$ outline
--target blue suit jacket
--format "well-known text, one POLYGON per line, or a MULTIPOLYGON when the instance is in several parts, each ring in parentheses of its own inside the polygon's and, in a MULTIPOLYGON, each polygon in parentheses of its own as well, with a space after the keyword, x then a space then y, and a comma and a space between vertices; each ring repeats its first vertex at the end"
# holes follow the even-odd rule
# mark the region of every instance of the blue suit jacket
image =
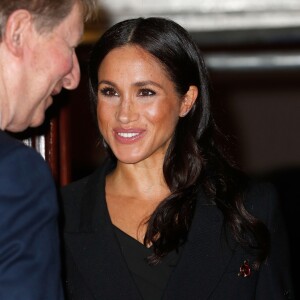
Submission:
MULTIPOLYGON (((278 205, 276 194, 271 186, 263 184, 251 185, 246 194, 246 206, 251 213, 261 219, 269 228, 271 235, 271 254, 258 272, 253 270, 250 277, 237 276, 245 259, 251 264, 254 258, 237 244, 229 235, 227 243, 223 234, 223 215, 215 205, 211 204, 203 192, 199 192, 198 199, 192 224, 179 261, 169 279, 162 299, 167 300, 234 300, 238 299, 249 300, 279 300, 294 299, 292 282, 290 274, 290 267, 288 243, 285 228, 278 205)), ((107 164, 91 175, 66 187, 62 191, 65 220, 64 238, 65 248, 66 288, 69 300, 96 300, 100 299, 119 300, 142 300, 122 253, 111 222, 105 200, 105 177, 110 168, 107 164)))
POLYGON ((49 168, 41 156, 34 150, 26 146, 21 142, 0 131, 0 300, 53 300, 62 299, 62 293, 60 273, 59 244, 57 222, 57 215, 58 211, 57 204, 56 189, 49 168))

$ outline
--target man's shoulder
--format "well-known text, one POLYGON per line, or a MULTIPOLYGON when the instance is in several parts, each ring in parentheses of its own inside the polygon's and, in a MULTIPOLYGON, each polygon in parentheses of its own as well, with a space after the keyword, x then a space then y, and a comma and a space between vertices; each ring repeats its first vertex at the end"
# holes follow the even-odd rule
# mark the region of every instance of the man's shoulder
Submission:
POLYGON ((6 164, 9 168, 18 168, 22 165, 22 170, 25 170, 28 166, 28 171, 31 171, 33 169, 36 171, 44 171, 46 170, 49 174, 49 167, 43 158, 41 154, 34 149, 26 145, 20 140, 17 139, 2 131, 0 131, 0 163, 4 168, 6 164))
POLYGON ((39 156, 41 156, 37 151, 30 147, 26 145, 25 145, 23 141, 16 138, 5 132, 0 130, 0 150, 1 156, 5 155, 6 153, 10 153, 14 151, 22 151, 33 154, 33 156, 41 157, 39 156))
POLYGON ((9 152, 14 149, 21 147, 22 148, 26 146, 19 140, 11 136, 7 133, 1 130, 0 131, 0 153, 2 154, 6 154, 4 153, 9 152))
MULTIPOLYGON (((27 195, 31 194, 34 189, 36 194, 38 191, 45 192, 53 197, 55 197, 54 193, 55 187, 52 175, 49 166, 44 159, 41 154, 34 149, 26 145, 21 141, 12 137, 4 132, 0 132, 0 183, 1 187, 5 188, 5 192, 2 188, 2 193, 13 193, 13 190, 17 190, 27 195)), ((46 199, 45 195, 42 199, 46 199)))

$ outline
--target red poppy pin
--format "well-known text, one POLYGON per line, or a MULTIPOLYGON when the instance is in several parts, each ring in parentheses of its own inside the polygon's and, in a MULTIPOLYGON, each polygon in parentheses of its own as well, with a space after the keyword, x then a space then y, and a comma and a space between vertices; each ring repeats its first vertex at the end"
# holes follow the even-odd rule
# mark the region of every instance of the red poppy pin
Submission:
POLYGON ((249 277, 251 274, 251 270, 248 260, 245 260, 241 266, 240 267, 239 271, 238 276, 245 277, 249 277))

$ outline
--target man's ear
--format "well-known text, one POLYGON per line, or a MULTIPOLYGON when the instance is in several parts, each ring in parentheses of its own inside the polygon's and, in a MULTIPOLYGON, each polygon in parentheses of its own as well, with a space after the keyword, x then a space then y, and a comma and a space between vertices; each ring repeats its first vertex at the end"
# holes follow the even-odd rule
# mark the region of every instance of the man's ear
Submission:
POLYGON ((21 56, 23 52, 23 47, 26 40, 26 32, 32 24, 32 16, 28 10, 20 9, 13 12, 8 18, 6 23, 5 30, 3 37, 3 41, 11 53, 16 56, 21 56))
POLYGON ((192 107, 196 100, 198 95, 198 89, 197 87, 192 85, 192 86, 189 87, 189 89, 185 95, 184 94, 183 100, 181 104, 179 116, 182 117, 186 116, 192 107))

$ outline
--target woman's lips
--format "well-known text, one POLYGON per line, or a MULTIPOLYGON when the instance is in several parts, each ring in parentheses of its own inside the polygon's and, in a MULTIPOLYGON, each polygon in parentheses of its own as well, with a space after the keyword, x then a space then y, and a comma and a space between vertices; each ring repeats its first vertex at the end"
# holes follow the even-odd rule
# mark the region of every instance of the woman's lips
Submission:
POLYGON ((123 144, 129 144, 134 143, 138 141, 142 138, 144 137, 146 131, 145 130, 137 129, 131 129, 129 130, 114 130, 115 137, 117 141, 123 144))

